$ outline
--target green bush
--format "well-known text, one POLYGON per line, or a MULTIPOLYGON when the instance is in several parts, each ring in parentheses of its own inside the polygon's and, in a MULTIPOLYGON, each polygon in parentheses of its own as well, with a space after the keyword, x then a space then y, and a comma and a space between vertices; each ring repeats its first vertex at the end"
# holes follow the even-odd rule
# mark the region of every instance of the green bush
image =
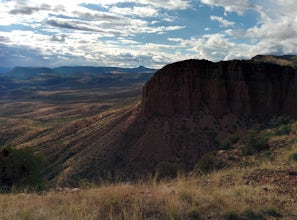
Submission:
POLYGON ((238 142, 239 141, 241 136, 239 135, 241 134, 235 133, 237 134, 232 134, 230 135, 226 138, 220 143, 220 149, 227 150, 232 148, 234 144, 238 142))
POLYGON ((283 135, 287 135, 290 134, 291 130, 291 125, 283 125, 279 126, 277 129, 276 127, 275 134, 275 135, 279 136, 283 135))
POLYGON ((242 213, 241 211, 240 213, 233 210, 228 211, 224 213, 223 218, 227 220, 264 220, 268 217, 270 216, 278 218, 282 217, 275 209, 271 209, 256 211, 258 212, 251 210, 253 209, 247 208, 249 209, 245 209, 242 213))
POLYGON ((203 219, 196 208, 194 207, 191 209, 190 209, 187 216, 189 220, 201 220, 203 219))
POLYGON ((197 174, 202 174, 211 172, 215 170, 221 169, 224 167, 224 163, 217 158, 214 152, 210 152, 202 156, 201 158, 195 166, 195 170, 197 174))
POLYGON ((252 130, 248 132, 246 136, 245 136, 240 140, 242 144, 244 144, 245 145, 244 152, 245 155, 252 155, 252 154, 260 152, 269 148, 268 143, 268 141, 270 137, 271 136, 263 131, 252 130))
POLYGON ((24 149, 17 149, 10 147, 5 147, 0 149, 0 185, 3 190, 11 190, 12 188, 19 189, 25 188, 38 190, 43 186, 44 182, 41 176, 41 172, 44 167, 45 163, 44 158, 40 155, 34 154, 34 152, 28 148, 24 149))
POLYGON ((252 220, 265 220, 265 216, 261 213, 258 213, 250 209, 247 209, 243 211, 242 216, 245 218, 243 219, 252 220))
POLYGON ((283 216, 278 212, 277 211, 275 208, 269 208, 267 209, 262 211, 263 214, 267 216, 271 216, 276 218, 280 218, 283 216))
POLYGON ((296 161, 297 163, 297 153, 293 153, 292 156, 291 154, 289 158, 292 160, 296 161))
POLYGON ((227 220, 242 220, 242 219, 239 214, 238 212, 231 210, 226 212, 225 212, 223 216, 224 219, 227 220))
POLYGON ((276 118, 271 119, 270 122, 271 127, 275 128, 283 125, 287 125, 293 122, 292 118, 291 117, 287 115, 282 115, 284 116, 280 116, 276 118))
POLYGON ((169 162, 163 161, 158 164, 155 169, 155 179, 157 180, 166 179, 170 179, 175 178, 179 175, 183 175, 185 171, 184 170, 184 165, 182 164, 177 163, 173 162, 169 162))

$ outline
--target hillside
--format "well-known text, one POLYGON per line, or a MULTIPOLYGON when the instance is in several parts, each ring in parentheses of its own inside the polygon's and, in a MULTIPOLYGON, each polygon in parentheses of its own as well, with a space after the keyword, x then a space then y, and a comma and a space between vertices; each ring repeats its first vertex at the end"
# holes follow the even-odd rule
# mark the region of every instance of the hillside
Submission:
POLYGON ((186 176, 180 176, 176 179, 164 179, 160 182, 153 179, 142 182, 111 184, 106 182, 98 186, 86 181, 81 181, 79 188, 60 188, 41 193, 24 193, 4 194, 0 195, 0 216, 4 219, 121 219, 129 220, 135 219, 221 219, 225 220, 232 219, 244 220, 265 219, 281 219, 292 220, 297 219, 297 202, 296 198, 297 188, 297 141, 296 137, 297 131, 297 122, 284 117, 270 121, 269 129, 254 128, 245 133, 237 134, 237 138, 231 136, 222 143, 223 150, 219 150, 212 153, 212 157, 206 156, 202 159, 204 163, 197 166, 195 171, 186 176), (259 136, 260 141, 264 138, 267 145, 266 148, 249 154, 243 149, 250 149, 251 134, 256 132, 259 136), (224 164, 219 167, 213 164, 224 164))
POLYGON ((141 90, 144 82, 152 76, 152 70, 142 67, 130 69, 126 68, 104 67, 62 67, 54 69, 46 68, 17 67, 12 70, 0 75, 0 147, 5 146, 11 146, 19 148, 31 148, 45 155, 50 165, 46 170, 44 176, 50 180, 57 176, 64 168, 66 162, 69 163, 68 159, 78 154, 89 145, 93 144, 97 139, 98 135, 108 130, 103 125, 104 123, 109 124, 108 129, 124 117, 121 113, 127 111, 125 106, 135 105, 141 94, 141 90))
POLYGON ((47 156, 49 165, 43 174, 52 184, 77 186, 80 180, 85 179, 98 183, 105 181, 122 181, 133 180, 153 175, 156 167, 161 161, 182 164, 186 171, 191 171, 203 155, 218 148, 221 141, 230 134, 245 130, 251 127, 256 123, 264 124, 272 118, 288 114, 292 118, 296 118, 296 69, 289 66, 284 66, 258 61, 227 61, 216 63, 204 60, 188 60, 168 65, 157 72, 152 79, 144 85, 141 101, 139 100, 140 86, 114 87, 107 89, 98 89, 49 91, 37 91, 43 98, 34 100, 32 96, 22 92, 14 95, 25 96, 23 101, 11 102, 1 107, 2 124, 1 141, 4 145, 10 145, 18 147, 31 147, 37 151, 42 152, 47 156))

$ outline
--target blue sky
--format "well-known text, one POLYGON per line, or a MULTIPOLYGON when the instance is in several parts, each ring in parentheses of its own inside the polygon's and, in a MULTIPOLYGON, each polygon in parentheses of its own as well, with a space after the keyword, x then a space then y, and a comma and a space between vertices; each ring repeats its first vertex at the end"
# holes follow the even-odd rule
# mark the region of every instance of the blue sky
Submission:
POLYGON ((291 54, 297 54, 297 7, 296 0, 136 0, 50 0, 0 0, 0 66, 45 66, 54 67, 64 65, 84 65, 134 67, 141 65, 154 68, 159 68, 169 63, 186 59, 206 59, 214 61, 237 59, 248 59, 258 54, 272 54, 276 55, 291 54))

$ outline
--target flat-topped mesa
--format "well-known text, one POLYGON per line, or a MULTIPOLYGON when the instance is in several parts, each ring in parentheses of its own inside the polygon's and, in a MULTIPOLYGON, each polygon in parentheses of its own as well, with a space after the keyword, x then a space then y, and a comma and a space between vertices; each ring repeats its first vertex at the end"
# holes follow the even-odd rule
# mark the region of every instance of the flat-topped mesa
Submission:
POLYGON ((227 61, 215 63, 205 60, 187 60, 168 65, 157 72, 151 80, 147 82, 143 90, 142 99, 142 111, 145 116, 149 116, 155 114, 166 116, 179 115, 198 114, 203 109, 207 108, 216 116, 220 116, 227 113, 232 113, 240 117, 265 118, 287 114, 293 117, 297 118, 297 76, 296 69, 288 66, 282 66, 270 63, 266 63, 253 61, 227 61))

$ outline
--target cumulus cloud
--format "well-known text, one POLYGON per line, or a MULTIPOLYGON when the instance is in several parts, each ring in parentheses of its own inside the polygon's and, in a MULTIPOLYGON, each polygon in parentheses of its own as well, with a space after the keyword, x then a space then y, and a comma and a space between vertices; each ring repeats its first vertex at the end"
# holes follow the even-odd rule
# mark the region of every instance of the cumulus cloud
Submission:
POLYGON ((135 15, 141 17, 152 17, 157 16, 159 12, 158 11, 157 9, 152 7, 153 6, 144 6, 138 7, 140 6, 128 7, 124 7, 126 8, 116 6, 112 6, 109 11, 113 13, 124 15, 131 14, 131 15, 135 15))
POLYGON ((261 20, 259 20, 257 25, 246 30, 229 30, 228 33, 235 38, 248 39, 251 43, 251 47, 253 55, 260 54, 279 54, 277 55, 297 53, 297 21, 296 16, 297 6, 295 0, 268 0, 266 1, 258 1, 257 10, 256 10, 261 16, 261 20))
POLYGON ((106 6, 111 5, 115 5, 119 3, 132 3, 145 5, 149 5, 154 7, 155 8, 162 8, 168 10, 183 10, 189 8, 191 4, 189 3, 192 1, 186 0, 101 0, 100 3, 102 5, 106 6))
POLYGON ((255 55, 263 53, 283 54, 290 53, 297 53, 297 21, 296 17, 297 5, 295 0, 198 0, 85 0, 57 1, 39 0, 17 1, 4 0, 0 5, 0 25, 8 30, 0 30, 0 64, 16 62, 18 64, 24 64, 28 62, 38 65, 70 65, 74 64, 128 66, 146 65, 157 68, 165 64, 183 59, 194 58, 203 58, 215 61, 229 59, 238 59, 249 58, 255 55), (215 21, 200 27, 203 23, 187 23, 189 18, 178 16, 183 16, 185 12, 180 10, 190 10, 191 15, 203 8, 198 5, 206 7, 221 7, 226 11, 223 17, 220 10, 213 10, 212 13, 220 11, 220 13, 206 16, 205 20, 215 21), (244 16, 251 14, 255 15, 255 21, 245 21, 244 16), (216 29, 219 25, 229 30, 216 29), (240 16, 241 23, 235 23, 240 16), (212 25, 218 21, 218 25, 212 25), (22 31, 27 27, 27 31, 22 31))
POLYGON ((2 44, 0 42, 0 57, 1 63, 0 61, 1 66, 13 67, 17 64, 23 64, 28 65, 33 64, 37 66, 45 66, 49 63, 43 57, 40 50, 35 48, 31 48, 26 46, 16 45, 8 45, 2 44))
POLYGON ((89 22, 85 22, 71 19, 51 19, 46 21, 46 24, 55 27, 69 29, 94 32, 104 33, 112 35, 119 35, 123 33, 121 31, 104 29, 97 27, 93 24, 89 22))
POLYGON ((219 33, 215 34, 206 34, 199 37, 193 37, 189 39, 183 39, 179 38, 173 39, 169 39, 172 41, 179 42, 180 46, 184 47, 189 53, 193 57, 200 59, 208 59, 214 61, 226 60, 233 59, 245 59, 250 57, 252 52, 250 45, 244 43, 236 44, 229 39, 224 34, 219 33))
POLYGON ((66 35, 64 34, 60 35, 61 36, 54 35, 51 37, 51 41, 61 42, 65 42, 66 38, 66 35))
POLYGON ((225 27, 232 26, 236 23, 234 22, 232 22, 225 19, 223 17, 215 16, 211 15, 213 16, 210 16, 210 18, 211 20, 219 22, 221 25, 225 27))
POLYGON ((202 0, 200 1, 204 4, 206 4, 211 6, 222 7, 224 8, 226 12, 234 12, 239 14, 242 15, 248 10, 254 8, 254 5, 247 0, 202 0))
POLYGON ((9 13, 15 15, 19 14, 30 15, 34 13, 34 12, 50 10, 51 8, 48 4, 44 4, 37 6, 29 6, 23 3, 16 3, 15 7, 14 9, 9 11, 9 13))
POLYGON ((92 20, 96 20, 114 22, 120 22, 118 21, 126 22, 127 18, 128 17, 120 16, 118 15, 113 13, 96 11, 96 12, 91 11, 83 12, 78 11, 74 11, 69 15, 78 18, 92 20))

